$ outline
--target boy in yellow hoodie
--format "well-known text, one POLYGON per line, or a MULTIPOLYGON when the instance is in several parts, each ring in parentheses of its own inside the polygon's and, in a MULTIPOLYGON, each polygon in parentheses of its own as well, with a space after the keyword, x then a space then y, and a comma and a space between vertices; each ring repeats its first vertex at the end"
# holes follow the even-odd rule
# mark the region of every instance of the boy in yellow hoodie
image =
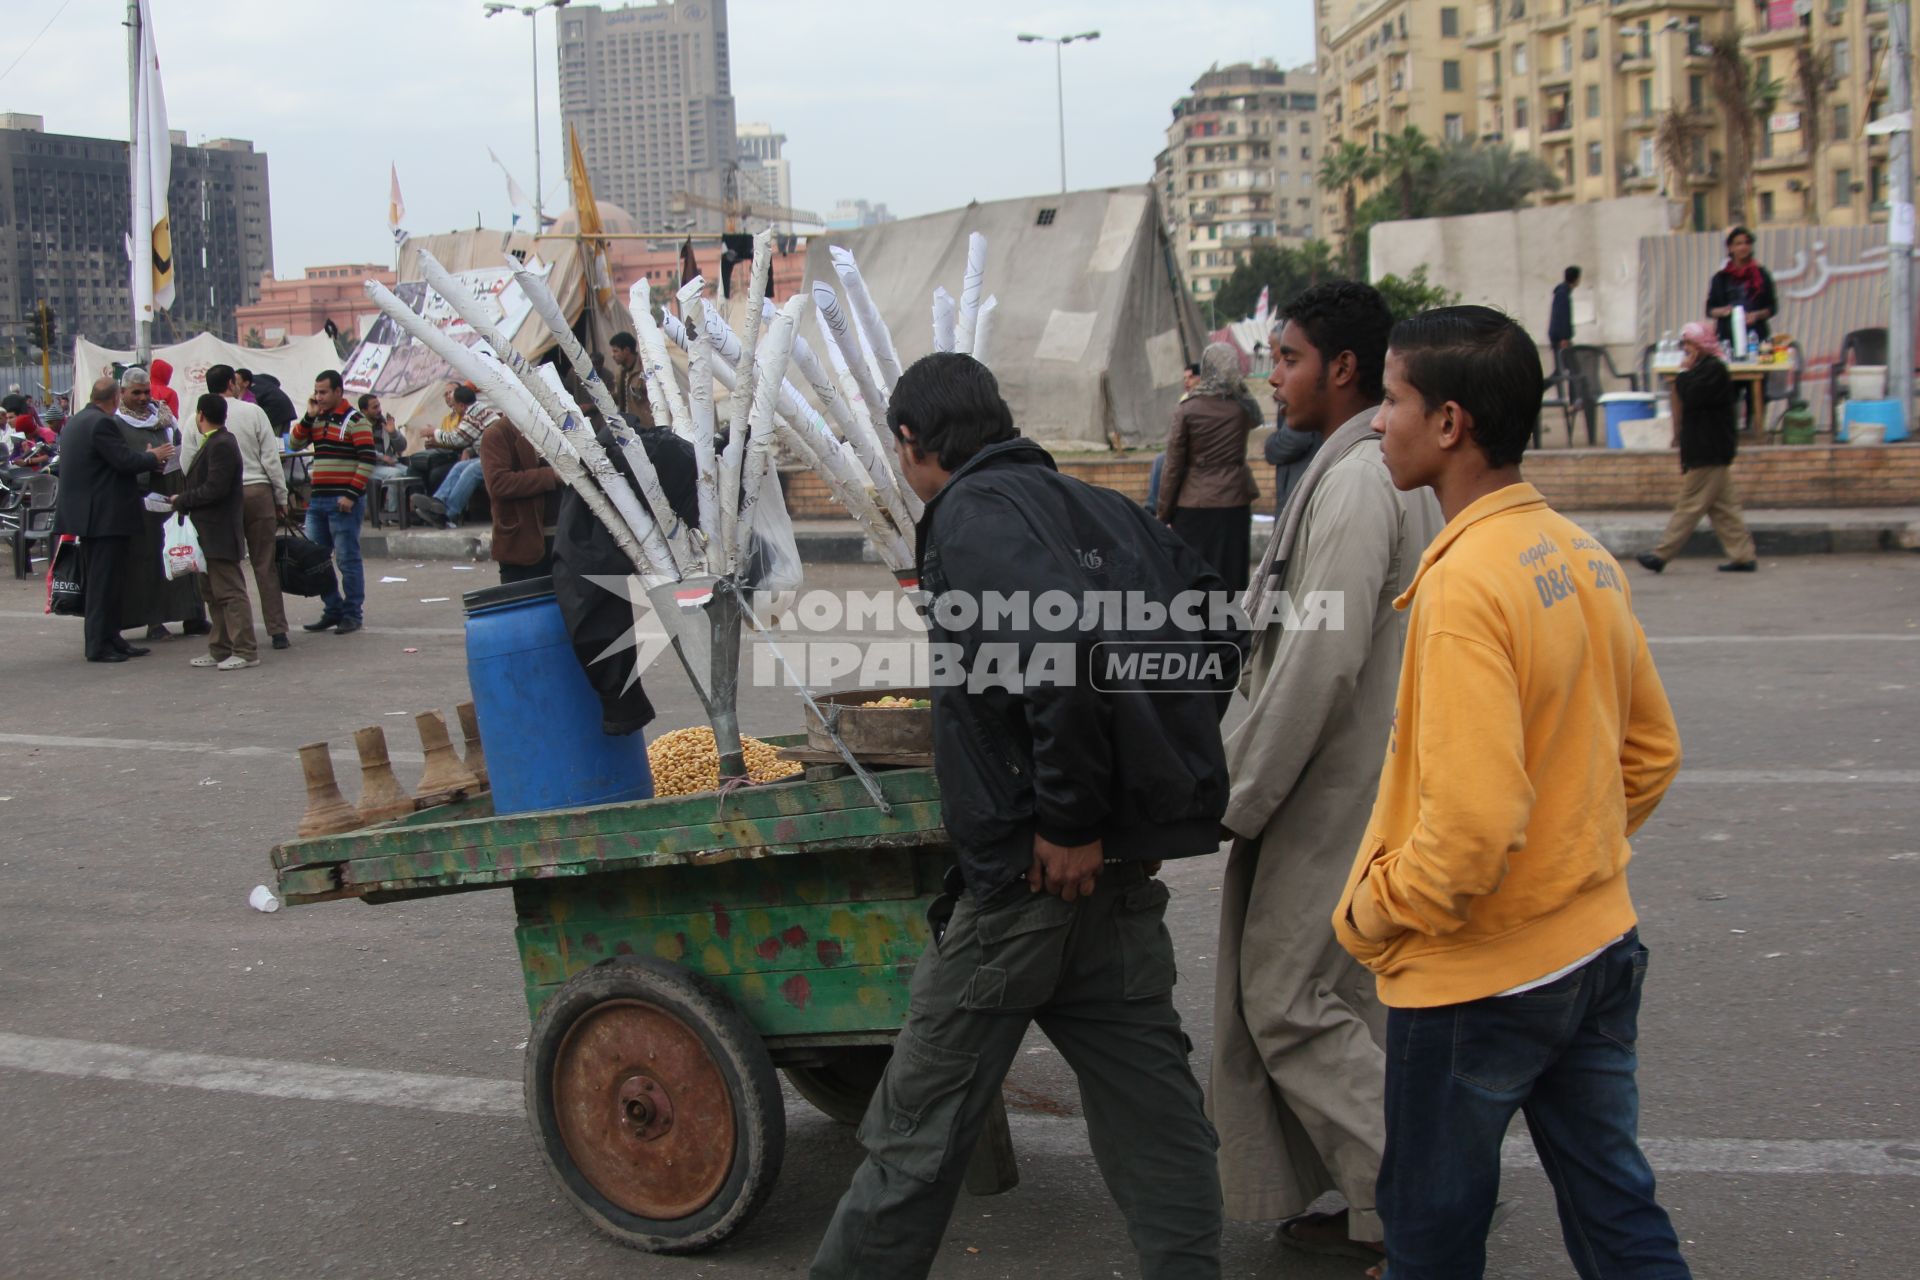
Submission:
POLYGON ((1341 943, 1374 972, 1388 1015, 1387 1140, 1376 1198, 1385 1228, 1388 1280, 1451 1280, 1483 1275, 1486 1231, 1497 1199, 1501 1144, 1515 1110, 1521 1110, 1556 1194, 1564 1238, 1577 1273, 1587 1280, 1672 1280, 1690 1275, 1637 1139, 1636 1022, 1647 959, 1626 882, 1630 835, 1648 818, 1678 770, 1676 724, 1614 558, 1520 478, 1519 462, 1539 412, 1543 371, 1532 338, 1508 317, 1484 307, 1451 307, 1401 322, 1391 336, 1380 421, 1384 461, 1397 488, 1433 487, 1447 521, 1398 605, 1411 611, 1392 734, 1373 814, 1333 922, 1341 943))

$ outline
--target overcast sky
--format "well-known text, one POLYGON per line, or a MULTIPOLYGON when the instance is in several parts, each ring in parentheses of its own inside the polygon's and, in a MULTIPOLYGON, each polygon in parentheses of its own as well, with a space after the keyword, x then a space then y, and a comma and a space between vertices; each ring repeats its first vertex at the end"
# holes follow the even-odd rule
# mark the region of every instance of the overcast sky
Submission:
MULTIPOLYGON (((1016 43, 1015 33, 1065 34, 1099 28, 1099 41, 1065 48, 1068 181, 1075 188, 1148 181, 1174 99, 1211 64, 1269 57, 1290 68, 1312 59, 1310 0, 1210 0, 1184 5, 1145 0, 943 0, 730 0, 729 17, 738 120, 768 122, 787 136, 796 206, 823 212, 843 198, 867 198, 905 217, 967 203, 1058 189, 1053 48, 1016 43)), ((490 145, 529 191, 534 173, 529 20, 516 14, 483 19, 481 0, 151 0, 171 126, 195 142, 226 136, 249 138, 269 155, 276 274, 293 277, 304 265, 391 260, 386 214, 389 162, 397 166, 412 232, 508 225, 506 183, 486 155, 490 145)), ((125 0, 6 0, 0 28, 0 71, 53 19, 50 29, 0 83, 0 110, 44 115, 48 131, 124 139, 127 131, 125 0)), ((539 16, 544 186, 560 206, 563 173, 552 12, 539 16)))

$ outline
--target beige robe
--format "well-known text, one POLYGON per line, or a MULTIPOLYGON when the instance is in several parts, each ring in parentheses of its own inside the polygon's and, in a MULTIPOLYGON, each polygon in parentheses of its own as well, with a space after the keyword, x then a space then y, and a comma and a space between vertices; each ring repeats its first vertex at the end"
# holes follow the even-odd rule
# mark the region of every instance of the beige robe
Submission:
POLYGON ((1220 1167, 1227 1214, 1240 1220, 1292 1217, 1328 1191, 1338 1190, 1350 1205, 1352 1239, 1381 1240, 1373 1193, 1385 1137, 1383 1101, 1385 1016, 1370 974, 1343 951, 1328 924, 1371 811, 1391 726, 1405 633, 1405 616, 1391 604, 1412 580, 1424 549, 1443 524, 1431 490, 1395 491, 1381 457, 1379 437, 1370 434, 1348 448, 1314 487, 1281 583, 1296 610, 1309 611, 1308 592, 1342 592, 1345 614, 1341 629, 1265 630, 1252 656, 1249 715, 1226 742, 1233 789, 1224 825, 1238 834, 1223 883, 1215 1015, 1216 1039, 1210 1106, 1220 1137, 1220 1167))

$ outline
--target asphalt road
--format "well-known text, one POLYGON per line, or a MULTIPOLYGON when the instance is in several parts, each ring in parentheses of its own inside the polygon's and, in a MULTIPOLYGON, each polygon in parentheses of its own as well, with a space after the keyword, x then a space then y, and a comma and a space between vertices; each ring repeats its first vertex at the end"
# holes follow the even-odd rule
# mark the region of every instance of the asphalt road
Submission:
MULTIPOLYGON (((799 1275, 859 1153, 850 1135, 791 1097, 786 1171, 768 1208, 722 1251, 691 1259, 649 1259, 598 1237, 551 1188, 516 1102, 526 1021, 506 893, 483 893, 384 906, 338 903, 260 914, 245 905, 273 843, 292 834, 304 804, 293 748, 325 737, 347 771, 354 728, 383 723, 401 750, 409 713, 465 700, 459 593, 492 580, 491 569, 379 562, 364 634, 306 637, 250 673, 192 671, 193 643, 175 639, 136 664, 84 665, 77 620, 41 618, 38 583, 0 581, 5 717, 0 733, 0 1277, 407 1276, 738 1277, 799 1275)), ((1633 881, 1653 962, 1642 1021, 1643 1129, 1696 1275, 1790 1279, 1905 1274, 1920 1234, 1920 1105, 1914 1102, 1920 882, 1920 557, 1890 555, 1768 561, 1759 576, 1730 578, 1693 559, 1632 584, 1686 737, 1686 772, 1638 842, 1633 881)), ((962 1200, 934 1274, 945 1277, 1133 1276, 1131 1250, 1087 1152, 1070 1073, 1036 1036, 1009 1081, 1024 1184, 1006 1197, 962 1200)), ((1171 865, 1181 1008, 1207 1062, 1218 857, 1171 865)), ((1545 1179, 1518 1160, 1507 1182, 1521 1209, 1493 1242, 1491 1276, 1569 1277, 1545 1179)), ((1229 1226, 1229 1276, 1357 1277, 1358 1264, 1301 1260, 1274 1248, 1269 1224, 1229 1226)), ((790 694, 759 690, 742 705, 748 731, 795 732, 801 724, 790 694)), ((664 728, 699 722, 694 700, 675 673, 650 681, 664 728)), ((882 572, 857 566, 821 569, 813 585, 884 588, 882 572)))

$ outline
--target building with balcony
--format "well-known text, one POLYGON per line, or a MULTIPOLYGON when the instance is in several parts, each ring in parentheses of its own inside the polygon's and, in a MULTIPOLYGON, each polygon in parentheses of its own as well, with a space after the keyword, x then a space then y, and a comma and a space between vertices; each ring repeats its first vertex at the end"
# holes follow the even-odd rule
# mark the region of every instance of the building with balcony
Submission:
POLYGON ((1301 243, 1316 234, 1314 177, 1320 143, 1316 76, 1311 68, 1284 70, 1269 60, 1211 68, 1192 84, 1192 92, 1173 103, 1166 148, 1156 157, 1155 180, 1168 221, 1168 232, 1189 289, 1201 300, 1207 300, 1260 243, 1301 243))
MULTIPOLYGON (((1681 224, 1707 230, 1742 218, 1756 225, 1816 222, 1852 226, 1887 218, 1887 140, 1867 138, 1864 128, 1889 110, 1887 0, 1478 0, 1318 0, 1322 100, 1328 146, 1349 140, 1372 148, 1380 137, 1412 123, 1436 141, 1464 137, 1536 153, 1560 179, 1560 191, 1538 197, 1541 202, 1586 202, 1628 195, 1663 194, 1682 205, 1681 224), (1756 118, 1745 200, 1729 187, 1737 166, 1728 118, 1713 93, 1712 50, 1737 39, 1757 82, 1773 86, 1774 107, 1756 118), (1677 169, 1658 145, 1663 124, 1683 125, 1686 162, 1677 169), (1396 83, 1408 93, 1404 109, 1396 97, 1396 83), (1437 61, 1437 78, 1423 73, 1437 61)), ((1335 235, 1340 211, 1338 192, 1322 198, 1324 234, 1335 235)))

